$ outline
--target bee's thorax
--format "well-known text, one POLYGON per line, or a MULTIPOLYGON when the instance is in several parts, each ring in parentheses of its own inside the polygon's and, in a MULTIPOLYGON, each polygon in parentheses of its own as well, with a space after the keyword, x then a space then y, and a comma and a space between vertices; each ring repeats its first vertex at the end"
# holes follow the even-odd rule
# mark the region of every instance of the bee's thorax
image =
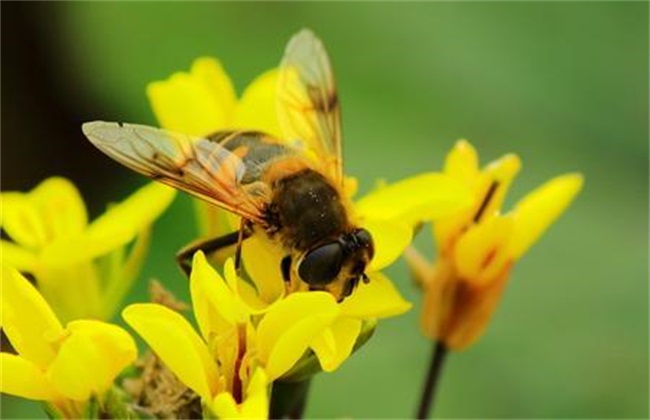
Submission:
POLYGON ((338 237, 349 229, 348 216, 338 189, 320 173, 311 169, 304 169, 296 173, 276 180, 273 190, 273 197, 267 212, 270 229, 276 228, 280 234, 282 240, 288 248, 303 251, 311 247, 316 243, 326 239, 338 237))

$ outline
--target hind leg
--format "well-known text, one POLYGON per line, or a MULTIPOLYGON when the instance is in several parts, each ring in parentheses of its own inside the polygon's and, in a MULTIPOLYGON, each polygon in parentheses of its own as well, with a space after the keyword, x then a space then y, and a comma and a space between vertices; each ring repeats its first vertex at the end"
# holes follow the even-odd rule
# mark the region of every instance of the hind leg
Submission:
POLYGON ((233 245, 237 245, 235 256, 235 262, 238 272, 241 261, 241 248, 243 241, 252 235, 252 231, 246 222, 242 221, 242 225, 239 230, 219 237, 205 240, 200 240, 194 241, 182 248, 176 255, 176 259, 182 271, 189 277, 191 271, 193 255, 200 250, 207 254, 211 254, 215 252, 233 245))

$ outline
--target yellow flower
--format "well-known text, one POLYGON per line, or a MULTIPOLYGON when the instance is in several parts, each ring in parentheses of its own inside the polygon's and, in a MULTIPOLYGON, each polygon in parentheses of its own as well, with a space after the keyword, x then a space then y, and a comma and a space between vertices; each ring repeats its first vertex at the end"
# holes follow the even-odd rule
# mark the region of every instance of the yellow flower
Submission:
MULTIPOLYGON (((336 320, 310 347, 317 356, 321 368, 329 372, 339 366, 350 354, 359 337, 372 329, 376 318, 401 314, 410 307, 380 271, 399 257, 411 240, 413 224, 422 219, 433 219, 454 213, 470 204, 471 193, 463 184, 452 177, 443 174, 427 173, 382 188, 356 201, 349 215, 372 234, 375 254, 367 270, 369 283, 360 285, 353 295, 337 306, 336 320)), ((166 129, 196 135, 204 135, 220 130, 238 128, 264 131, 282 139, 283 135, 276 111, 277 70, 271 70, 256 79, 245 91, 241 99, 237 101, 230 79, 216 59, 200 58, 195 61, 190 72, 173 74, 168 80, 152 83, 147 90, 154 111, 161 125, 166 129)), ((243 290, 242 294, 249 304, 261 310, 294 294, 308 290, 307 284, 293 284, 288 288, 281 276, 280 261, 284 256, 278 246, 259 234, 243 242, 243 264, 255 287, 251 291, 243 290)), ((198 204, 201 234, 208 237, 216 237, 237 229, 239 225, 238 220, 223 211, 204 203, 198 204)), ((351 196, 355 189, 355 179, 347 178, 345 190, 351 196)), ((328 305, 336 303, 332 298, 322 297, 331 301, 328 305)))
POLYGON ((123 316, 127 323, 137 331, 180 380, 201 396, 204 406, 218 417, 243 417, 266 418, 268 414, 268 384, 284 376, 309 349, 314 352, 324 370, 334 370, 351 353, 362 325, 359 315, 382 317, 405 311, 410 305, 402 300, 400 306, 391 306, 377 297, 377 294, 396 293, 389 282, 380 278, 371 286, 363 286, 360 293, 339 305, 330 293, 322 292, 294 293, 269 305, 262 304, 259 295, 251 285, 237 277, 232 259, 226 261, 223 278, 207 262, 201 251, 194 256, 190 285, 194 315, 200 332, 200 337, 180 314, 158 304, 132 304, 124 310, 123 316))
POLYGON ((423 331, 429 338, 442 341, 448 348, 459 350, 471 345, 483 332, 498 302, 513 265, 564 211, 582 188, 583 180, 580 174, 567 174, 554 178, 527 195, 509 213, 501 214, 501 207, 510 184, 520 168, 520 159, 514 155, 507 155, 479 170, 477 152, 467 141, 459 141, 446 158, 444 172, 460 181, 474 192, 473 205, 451 216, 435 221, 433 230, 438 250, 438 258, 435 266, 431 266, 413 249, 408 250, 406 257, 416 277, 425 291, 422 325, 423 331))
POLYGON ((25 398, 50 402, 65 418, 78 418, 82 416, 85 404, 92 397, 98 398, 101 403, 104 394, 111 386, 118 373, 135 360, 137 353, 135 343, 128 333, 116 326, 93 320, 79 320, 71 322, 64 328, 48 304, 31 283, 17 271, 2 265, 2 328, 18 354, 0 353, 1 371, 0 392, 25 398))
MULTIPOLYGON (((147 95, 155 115, 163 128, 177 132, 197 136, 204 136, 221 130, 234 129, 245 129, 262 131, 282 139, 276 113, 276 100, 275 91, 278 73, 276 69, 268 70, 256 78, 244 91, 239 101, 231 80, 218 60, 210 57, 201 57, 194 61, 189 72, 177 72, 166 80, 153 82, 147 86, 147 95)), ((194 200, 201 236, 215 237, 225 233, 231 229, 226 212, 201 200, 194 200)))
POLYGON ((63 321, 81 318, 108 319, 116 309, 138 273, 149 243, 149 226, 168 207, 175 195, 175 190, 156 183, 152 183, 140 189, 124 201, 110 207, 108 211, 89 224, 86 208, 78 191, 69 180, 52 176, 27 193, 15 192, 2 192, 2 204, 1 227, 14 242, 0 240, 3 262, 35 277, 39 290, 63 321), (125 246, 136 238, 135 244, 129 255, 125 256, 125 246), (99 264, 100 257, 104 264, 99 264))
MULTIPOLYGON (((236 277, 231 259, 224 268, 225 279, 210 267, 201 251, 195 255, 190 285, 194 313, 201 335, 197 334, 186 319, 169 308, 155 304, 136 304, 128 306, 122 313, 127 323, 137 331, 168 367, 180 380, 201 397, 204 407, 219 418, 268 418, 268 384, 277 374, 283 370, 283 361, 276 356, 269 362, 268 354, 272 352, 268 349, 263 360, 258 357, 258 343, 256 331, 251 319, 256 313, 239 298, 238 289, 242 284, 236 277)), ((286 332, 291 333, 291 325, 286 332)))
MULTIPOLYGON (((217 59, 205 58, 196 59, 189 73, 176 73, 167 80, 154 82, 149 85, 147 91, 152 107, 162 127, 174 131, 195 135, 206 135, 216 131, 234 128, 265 131, 279 138, 283 138, 276 110, 277 70, 269 70, 254 80, 245 90, 240 100, 236 99, 231 80, 217 59)), ((468 190, 453 178, 440 174, 430 173, 417 176, 380 189, 360 199, 354 207, 355 216, 373 235, 376 251, 371 268, 377 270, 387 266, 399 256, 410 241, 412 234, 411 227, 416 219, 441 217, 467 206, 471 197, 468 190)), ((268 246, 255 239, 244 242, 244 259, 251 255, 255 255, 255 264, 247 264, 251 277, 265 279, 256 284, 270 300, 277 297, 284 287, 276 261, 278 254, 270 257, 263 254, 273 253, 268 246), (266 252, 257 253, 262 248, 267 248, 266 252), (269 280, 269 270, 272 274, 273 281, 269 280), (269 263, 260 263, 260 259, 269 263)), ((203 202, 199 214, 202 236, 215 237, 238 228, 239 224, 224 216, 225 212, 203 202)), ((352 195, 355 189, 356 180, 349 178, 346 182, 346 190, 352 195)))

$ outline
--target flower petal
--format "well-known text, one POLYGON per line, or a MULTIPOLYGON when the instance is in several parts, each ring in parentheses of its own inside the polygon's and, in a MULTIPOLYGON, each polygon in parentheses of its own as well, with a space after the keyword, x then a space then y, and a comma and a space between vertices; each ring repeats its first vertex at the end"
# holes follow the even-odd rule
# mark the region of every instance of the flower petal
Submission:
POLYGON ((150 83, 147 88, 147 93, 153 110, 161 126, 169 130, 197 136, 203 136, 229 127, 232 120, 236 99, 235 92, 229 77, 218 60, 207 57, 203 57, 194 61, 189 74, 180 72, 173 75, 167 80, 150 83))
POLYGON ((152 182, 138 190, 122 202, 110 207, 108 211, 91 223, 86 231, 76 237, 54 243, 43 250, 41 257, 44 263, 54 265, 68 264, 91 259, 107 254, 113 250, 130 242, 144 229, 154 222, 167 208, 176 196, 176 190, 156 182, 152 182))
POLYGON ((369 218, 363 221, 363 227, 369 231, 373 240, 374 248, 374 255, 368 267, 368 271, 375 271, 383 269, 394 262, 404 251, 411 242, 413 231, 407 224, 396 220, 387 220, 371 219, 369 218))
POLYGON ((566 209, 581 189, 583 184, 583 177, 579 174, 569 174, 556 177, 530 193, 518 203, 512 213, 515 221, 515 229, 510 248, 510 252, 514 259, 520 258, 539 238, 548 228, 566 209))
POLYGON ((466 140, 458 140, 451 151, 446 156, 444 168, 444 172, 465 183, 466 184, 471 185, 479 173, 479 166, 478 155, 474 147, 466 140))
POLYGON ((17 271, 2 265, 2 326, 12 345, 21 356, 42 368, 46 367, 55 358, 55 351, 46 337, 52 334, 59 334, 64 330, 51 308, 32 284, 17 271))
POLYGON ((492 268, 493 264, 503 265, 506 261, 501 257, 513 231, 513 222, 511 217, 505 216, 495 216, 487 219, 477 224, 472 225, 460 238, 455 246, 454 257, 459 277, 478 285, 482 281, 492 280, 481 275, 486 271, 499 271, 499 268, 492 268))
POLYGON ((137 349, 134 341, 128 333, 117 326, 95 320, 82 320, 69 323, 63 337, 58 353, 48 370, 48 376, 50 380, 60 393, 73 400, 84 401, 89 399, 91 395, 101 395, 110 388, 115 378, 124 368, 135 360, 137 356, 137 349))
POLYGON ((11 242, 0 239, 0 254, 2 257, 2 262, 13 267, 22 272, 34 272, 38 264, 37 256, 32 252, 11 242))
POLYGON ((210 410, 215 417, 219 419, 235 419, 242 418, 236 401, 231 393, 226 391, 220 393, 215 397, 210 406, 210 410))
POLYGON ((203 252, 199 251, 194 255, 190 280, 190 288, 195 316, 203 336, 207 338, 211 337, 213 333, 220 330, 219 325, 226 321, 230 326, 247 322, 248 318, 247 308, 234 292, 227 286, 225 281, 208 263, 203 252))
POLYGON ((102 287, 96 265, 89 261, 65 265, 42 265, 36 276, 38 283, 39 291, 46 300, 58 317, 61 322, 66 322, 70 320, 84 318, 99 318, 102 314, 101 309, 102 297, 102 287))
POLYGON ((235 110, 234 125, 238 128, 250 130, 258 130, 272 135, 279 139, 282 139, 282 132, 279 124, 277 110, 276 106, 277 102, 278 69, 272 69, 258 76, 245 90, 235 110))
POLYGON ((186 385, 207 401, 211 400, 217 388, 218 378, 218 367, 211 357, 205 344, 192 328, 190 324, 179 314, 163 306, 154 304, 135 304, 127 307, 122 314, 127 323, 140 335, 160 358, 177 376, 186 385))
POLYGON ((268 387, 267 377, 262 368, 257 368, 247 388, 245 398, 239 406, 230 392, 223 392, 216 396, 210 408, 217 418, 224 419, 267 419, 269 414, 268 387))
POLYGON ((472 181, 468 181, 468 185, 472 190, 472 204, 466 208, 435 222, 433 230, 437 245, 441 252, 446 253, 447 249, 459 234, 471 224, 481 220, 486 217, 490 217, 498 213, 509 188, 521 166, 520 158, 510 153, 491 163, 472 181))
POLYGON ((87 224, 87 215, 84 203, 76 187, 67 179, 60 177, 51 177, 40 183, 35 189, 28 193, 22 193, 14 192, 2 193, 2 226, 13 240, 20 244, 29 248, 39 248, 54 240, 73 236, 79 234, 87 224))
POLYGON ((281 249, 267 238, 260 235, 254 235, 242 243, 242 254, 244 266, 247 272, 257 288, 259 296, 265 302, 270 303, 276 301, 285 292, 285 287, 280 268, 282 259, 284 255, 281 249))
POLYGON ((60 238, 72 236, 83 231, 88 223, 88 217, 85 205, 81 196, 78 190, 72 182, 62 177, 52 177, 47 179, 40 184, 30 193, 30 197, 40 210, 45 224, 49 230, 52 238, 60 238))
POLYGON ((372 272, 368 274, 370 281, 366 284, 362 282, 350 297, 346 298, 339 306, 343 314, 347 316, 363 319, 372 318, 382 318, 394 316, 401 314, 407 311, 411 308, 412 304, 403 299, 390 280, 380 272, 372 272))
POLYGON ((268 378, 265 372, 262 368, 257 368, 254 373, 248 384, 245 398, 241 406, 241 411, 244 418, 254 418, 265 419, 269 417, 268 378))
POLYGON ((258 326, 256 340, 258 347, 260 359, 265 363, 265 369, 270 380, 274 380, 290 369, 308 347, 316 336, 320 335, 325 329, 331 325, 339 313, 339 309, 331 294, 324 292, 298 292, 290 295, 272 307, 261 320, 258 326))
POLYGON ((508 154, 489 164, 484 170, 483 177, 476 202, 473 217, 476 218, 477 212, 481 211, 483 215, 488 216, 497 213, 502 206, 504 200, 511 185, 521 168, 521 160, 516 154, 508 154), (484 204, 490 189, 496 182, 496 189, 485 206, 484 204), (479 208, 484 205, 483 211, 479 208))
POLYGON ((14 192, 0 193, 2 212, 2 227, 13 241, 25 247, 32 249, 36 249, 45 245, 49 239, 47 227, 38 208, 32 200, 29 200, 26 194, 14 192))
POLYGON ((470 189, 458 180, 450 176, 439 173, 427 173, 408 178, 381 188, 363 197, 357 202, 355 207, 359 216, 363 218, 387 219, 398 220, 410 226, 414 226, 423 221, 431 220, 451 214, 470 205, 473 199, 470 189))
POLYGON ((0 355, 0 392, 28 399, 36 400, 53 401, 60 397, 41 369, 35 364, 19 356, 2 352, 0 355))
POLYGON ((338 368, 350 355, 360 331, 362 320, 345 317, 340 317, 327 329, 319 336, 314 339, 310 346, 317 356, 323 371, 330 372, 338 368))

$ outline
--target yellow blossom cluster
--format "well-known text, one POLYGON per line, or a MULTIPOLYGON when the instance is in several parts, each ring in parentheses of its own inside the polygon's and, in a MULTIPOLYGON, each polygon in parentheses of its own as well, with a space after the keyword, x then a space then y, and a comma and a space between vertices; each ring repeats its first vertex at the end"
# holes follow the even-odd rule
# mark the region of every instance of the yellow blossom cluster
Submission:
MULTIPOLYGON (((463 349, 479 338, 495 308, 514 262, 518 260, 570 203, 582 186, 582 176, 573 173, 556 178, 526 196, 508 214, 500 211, 507 190, 520 167, 519 157, 509 154, 480 170, 476 150, 463 140, 448 155, 442 172, 427 172, 380 188, 355 200, 355 179, 345 178, 354 219, 373 236, 375 252, 367 271, 368 281, 360 284, 351 296, 340 302, 329 292, 287 288, 279 270, 282 253, 274 242, 258 234, 242 242, 243 272, 236 269, 231 255, 214 262, 200 250, 193 257, 189 286, 196 329, 182 314, 158 303, 136 303, 124 308, 122 317, 176 377, 200 398, 204 415, 218 418, 266 418, 269 414, 269 390, 274 382, 312 373, 314 362, 323 371, 335 371, 369 335, 378 319, 400 315, 411 307, 382 271, 404 253, 424 292, 423 333, 453 349, 463 349), (409 246, 414 230, 424 222, 434 222, 433 233, 439 253, 433 265, 409 246)), ((148 184, 89 224, 86 207, 72 182, 54 176, 27 193, 3 192, 1 226, 11 240, 2 239, 2 327, 16 353, 2 352, 2 392, 48 402, 58 415, 69 418, 85 416, 91 400, 106 412, 107 396, 120 372, 135 361, 138 353, 133 339, 123 328, 103 322, 113 317, 138 274, 148 248, 151 225, 172 202, 176 191, 156 183, 148 184)), ((252 82, 238 99, 230 79, 216 58, 197 58, 189 72, 178 72, 166 80, 151 83, 146 91, 162 128, 197 136, 227 129, 259 130, 283 138, 276 111, 277 70, 268 70, 252 82)), ((203 202, 195 201, 201 237, 222 235, 238 229, 239 219, 203 202)))

